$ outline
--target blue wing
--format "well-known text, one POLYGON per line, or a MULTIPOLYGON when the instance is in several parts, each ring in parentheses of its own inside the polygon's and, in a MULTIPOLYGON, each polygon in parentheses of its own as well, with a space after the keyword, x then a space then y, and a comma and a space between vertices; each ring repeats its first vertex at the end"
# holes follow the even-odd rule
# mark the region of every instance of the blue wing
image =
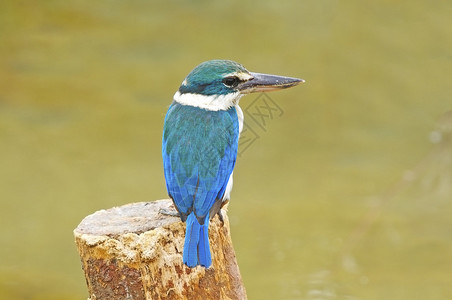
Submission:
POLYGON ((234 167, 237 154, 239 131, 237 113, 234 107, 226 111, 210 111, 200 108, 173 103, 170 107, 165 118, 162 153, 163 157, 165 175, 168 193, 173 200, 183 220, 193 211, 202 225, 215 201, 222 198, 228 181, 234 167))

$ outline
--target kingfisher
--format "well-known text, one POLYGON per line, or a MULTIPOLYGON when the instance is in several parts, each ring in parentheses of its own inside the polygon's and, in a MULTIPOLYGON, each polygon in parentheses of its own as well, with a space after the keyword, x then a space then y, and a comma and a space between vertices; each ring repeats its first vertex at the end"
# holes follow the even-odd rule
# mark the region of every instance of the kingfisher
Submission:
POLYGON ((255 92, 265 92, 287 88, 303 83, 303 79, 250 72, 240 64, 230 60, 211 60, 202 63, 193 69, 183 81, 173 98, 165 117, 162 142, 162 152, 167 191, 182 221, 186 223, 186 228, 183 252, 183 263, 189 267, 201 266, 208 268, 212 263, 208 234, 209 222, 217 213, 222 221, 221 208, 229 201, 233 182, 233 170, 236 162, 239 137, 243 127, 244 116, 238 102, 242 96, 255 92))

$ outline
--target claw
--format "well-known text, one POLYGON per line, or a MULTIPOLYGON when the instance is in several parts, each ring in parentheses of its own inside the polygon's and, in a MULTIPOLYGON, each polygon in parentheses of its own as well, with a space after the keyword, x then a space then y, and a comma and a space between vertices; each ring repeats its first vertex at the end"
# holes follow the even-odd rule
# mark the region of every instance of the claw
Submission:
POLYGON ((224 219, 221 209, 220 209, 217 214, 218 214, 219 218, 220 221, 222 226, 224 226, 224 219))

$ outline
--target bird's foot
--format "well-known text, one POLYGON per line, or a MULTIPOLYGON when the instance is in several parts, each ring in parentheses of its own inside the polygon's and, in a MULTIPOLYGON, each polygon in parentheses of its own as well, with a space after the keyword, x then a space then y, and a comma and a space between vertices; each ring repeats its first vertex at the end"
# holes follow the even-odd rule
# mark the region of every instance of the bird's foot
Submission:
POLYGON ((218 216, 222 226, 224 226, 224 217, 222 213, 221 209, 220 209, 217 214, 218 214, 218 216))

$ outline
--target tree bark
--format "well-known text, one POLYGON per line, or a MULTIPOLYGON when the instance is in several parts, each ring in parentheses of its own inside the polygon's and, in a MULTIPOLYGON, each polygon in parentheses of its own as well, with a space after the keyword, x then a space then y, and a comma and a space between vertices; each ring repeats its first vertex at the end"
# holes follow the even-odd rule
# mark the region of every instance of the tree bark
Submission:
POLYGON ((201 267, 189 268, 182 263, 182 254, 185 232, 185 225, 179 218, 161 214, 160 209, 174 209, 171 200, 160 200, 153 202, 143 203, 135 203, 96 212, 86 217, 74 231, 75 239, 87 283, 90 300, 149 299, 246 299, 246 293, 243 285, 230 235, 229 222, 225 211, 223 211, 224 221, 223 225, 217 216, 210 221, 209 236, 212 258, 212 266, 208 269, 201 267))

